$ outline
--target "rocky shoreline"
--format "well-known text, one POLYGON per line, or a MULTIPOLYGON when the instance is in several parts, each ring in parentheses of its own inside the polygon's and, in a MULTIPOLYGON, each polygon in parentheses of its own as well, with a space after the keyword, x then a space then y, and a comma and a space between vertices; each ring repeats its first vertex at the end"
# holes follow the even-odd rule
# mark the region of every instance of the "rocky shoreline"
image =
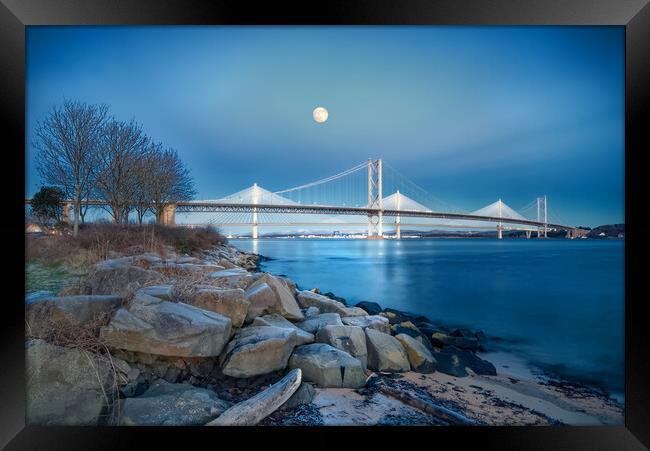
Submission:
POLYGON ((290 279, 260 271, 261 256, 245 253, 227 244, 190 256, 173 253, 127 255, 112 253, 109 259, 98 263, 83 282, 59 295, 40 291, 26 296, 27 423, 41 425, 355 425, 542 424, 622 424, 622 407, 605 395, 538 378, 518 379, 482 357, 490 348, 489 338, 481 331, 443 328, 424 316, 386 308, 368 300, 352 306, 332 293, 320 293, 318 289, 302 290, 290 279))

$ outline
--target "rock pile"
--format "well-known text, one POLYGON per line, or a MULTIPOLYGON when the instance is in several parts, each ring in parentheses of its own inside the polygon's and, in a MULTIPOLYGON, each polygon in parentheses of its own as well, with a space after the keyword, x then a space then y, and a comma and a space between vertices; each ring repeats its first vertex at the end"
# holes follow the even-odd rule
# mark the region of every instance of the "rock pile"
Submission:
POLYGON ((258 394, 264 409, 255 411, 254 416, 267 415, 290 398, 293 406, 313 397, 313 387, 362 388, 373 371, 386 372, 414 371, 424 373, 439 371, 459 376, 467 375, 466 367, 479 374, 496 374, 493 366, 473 353, 484 348, 485 336, 465 330, 448 331, 435 327, 427 318, 381 307, 376 303, 364 301, 350 308, 343 299, 310 291, 299 291, 291 280, 256 271, 259 257, 242 253, 225 244, 198 257, 176 256, 165 258, 152 254, 116 258, 100 263, 86 283, 89 295, 65 297, 42 296, 33 298, 25 305, 29 339, 27 358, 29 372, 34 373, 28 388, 28 420, 30 424, 117 424, 132 425, 250 424, 251 418, 242 417, 243 409, 220 397, 228 387, 254 386, 257 379, 274 375, 289 377, 258 394), (66 321, 73 326, 87 323, 102 314, 107 318, 96 339, 110 354, 99 355, 39 340, 56 321, 66 321), (180 302, 175 284, 166 277, 164 268, 181 268, 204 276, 180 302))

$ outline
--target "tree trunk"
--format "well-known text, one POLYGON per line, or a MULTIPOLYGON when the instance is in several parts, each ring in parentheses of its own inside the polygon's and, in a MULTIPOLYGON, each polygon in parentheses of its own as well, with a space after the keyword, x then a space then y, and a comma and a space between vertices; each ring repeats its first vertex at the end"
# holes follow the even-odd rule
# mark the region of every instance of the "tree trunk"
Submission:
POLYGON ((73 235, 75 238, 78 234, 79 224, 79 216, 81 204, 81 193, 79 188, 77 188, 75 194, 74 220, 73 227, 73 235))

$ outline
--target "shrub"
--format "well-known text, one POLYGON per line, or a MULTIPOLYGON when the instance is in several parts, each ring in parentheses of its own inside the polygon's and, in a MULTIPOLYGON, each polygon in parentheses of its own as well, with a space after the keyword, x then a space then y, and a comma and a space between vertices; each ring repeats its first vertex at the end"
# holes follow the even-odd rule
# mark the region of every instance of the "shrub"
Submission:
POLYGON ((155 252, 164 256, 169 246, 177 252, 188 254, 227 243, 226 238, 216 229, 210 226, 198 228, 174 227, 158 225, 130 225, 103 223, 80 224, 78 236, 74 237, 69 233, 47 236, 27 236, 26 245, 26 261, 42 261, 53 264, 64 264, 74 267, 86 267, 109 257, 109 251, 127 255, 134 255, 146 252, 155 252))

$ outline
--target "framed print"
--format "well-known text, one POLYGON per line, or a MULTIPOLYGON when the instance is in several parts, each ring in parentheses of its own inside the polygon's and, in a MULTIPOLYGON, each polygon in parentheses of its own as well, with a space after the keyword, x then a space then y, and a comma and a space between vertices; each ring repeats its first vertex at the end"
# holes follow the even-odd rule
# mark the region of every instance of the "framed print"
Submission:
POLYGON ((349 436, 370 425, 374 439, 397 430, 421 435, 423 440, 473 441, 499 449, 643 449, 648 446, 648 339, 641 278, 644 251, 642 153, 647 146, 648 50, 650 10, 644 1, 509 2, 356 2, 322 5, 321 11, 212 2, 2 2, 2 88, 7 147, 20 180, 6 179, 9 205, 6 232, 24 237, 15 254, 26 263, 5 280, 9 295, 3 350, 3 442, 10 449, 107 448, 156 435, 161 441, 247 435, 243 425, 270 434, 326 434, 343 426, 349 436))

